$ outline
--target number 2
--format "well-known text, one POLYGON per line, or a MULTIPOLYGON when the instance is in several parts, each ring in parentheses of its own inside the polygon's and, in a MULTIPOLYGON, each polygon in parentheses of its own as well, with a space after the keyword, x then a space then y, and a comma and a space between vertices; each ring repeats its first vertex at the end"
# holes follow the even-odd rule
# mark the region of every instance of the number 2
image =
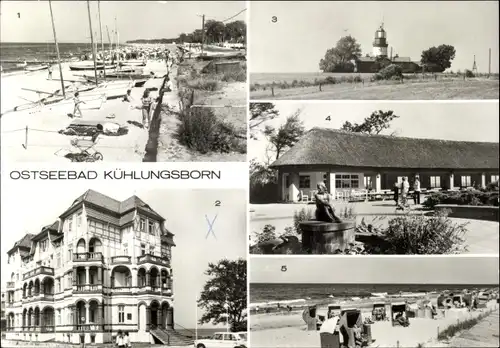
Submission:
POLYGON ((221 201, 220 200, 216 200, 214 205, 217 207, 220 207, 221 205, 221 201))

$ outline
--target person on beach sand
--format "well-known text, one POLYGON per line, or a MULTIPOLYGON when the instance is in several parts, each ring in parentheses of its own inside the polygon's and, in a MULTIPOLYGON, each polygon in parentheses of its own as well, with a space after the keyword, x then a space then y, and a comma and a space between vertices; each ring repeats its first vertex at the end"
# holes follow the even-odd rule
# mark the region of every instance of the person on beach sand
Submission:
POLYGON ((131 91, 132 90, 128 89, 126 95, 124 96, 122 101, 127 102, 132 102, 133 99, 131 95, 131 91))
POLYGON ((48 70, 48 79, 52 80, 52 66, 49 65, 48 70))
POLYGON ((149 97, 150 92, 147 88, 144 92, 142 99, 141 97, 142 105, 142 123, 145 128, 149 128, 150 120, 150 115, 152 100, 150 96, 149 97))
POLYGON ((173 88, 173 85, 171 80, 168 76, 166 79, 166 84, 165 89, 166 87, 166 92, 172 92, 173 88))
POLYGON ((74 100, 74 109, 73 116, 76 117, 82 118, 83 116, 80 108, 80 104, 85 104, 85 102, 80 100, 79 97, 79 92, 75 92, 73 100, 74 100), (78 117, 77 114, 77 110, 78 112, 78 117))
POLYGON ((342 223, 342 221, 335 213, 335 209, 331 202, 331 195, 329 194, 325 183, 323 182, 317 184, 317 188, 318 190, 316 194, 315 193, 316 209, 315 215, 317 221, 342 223))

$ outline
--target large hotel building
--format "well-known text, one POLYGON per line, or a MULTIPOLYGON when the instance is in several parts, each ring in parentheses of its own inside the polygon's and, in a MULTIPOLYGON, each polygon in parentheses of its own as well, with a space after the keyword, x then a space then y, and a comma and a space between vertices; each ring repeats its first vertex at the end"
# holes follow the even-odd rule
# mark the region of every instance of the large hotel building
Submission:
POLYGON ((164 227, 165 219, 139 198, 135 196, 121 202, 89 189, 69 206, 55 222, 42 228, 39 233, 24 235, 8 252, 8 264, 10 277, 6 285, 6 313, 7 325, 6 338, 12 340, 37 341, 51 341, 73 343, 99 343, 110 342, 119 330, 128 331, 132 342, 166 342, 174 327, 174 314, 171 257, 171 249, 174 245, 172 233, 164 227))

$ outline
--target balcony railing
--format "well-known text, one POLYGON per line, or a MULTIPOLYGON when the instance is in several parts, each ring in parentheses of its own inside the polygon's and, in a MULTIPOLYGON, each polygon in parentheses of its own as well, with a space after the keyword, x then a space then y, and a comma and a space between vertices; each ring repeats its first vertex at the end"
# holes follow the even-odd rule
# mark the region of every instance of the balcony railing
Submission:
POLYGON ((79 292, 102 292, 102 284, 86 284, 84 285, 78 285, 74 286, 74 291, 79 292))
POLYGON ((54 269, 50 267, 42 266, 28 272, 23 275, 23 280, 27 279, 34 276, 41 274, 54 275, 54 269))
POLYGON ((41 332, 43 333, 46 332, 54 332, 55 330, 55 326, 45 326, 41 328, 41 332))
POLYGON ((77 332, 78 331, 103 331, 104 326, 102 325, 104 324, 94 324, 90 323, 92 324, 77 324, 75 327, 77 332))
POLYGON ((7 282, 7 289, 15 288, 15 282, 7 282))
POLYGON ((131 264, 131 256, 113 256, 115 257, 111 257, 111 262, 113 265, 116 264, 131 264))
POLYGON ((83 253, 74 253, 73 256, 73 262, 77 262, 94 261, 103 262, 103 256, 101 252, 85 252, 83 253))
POLYGON ((111 290, 112 293, 127 293, 132 291, 132 287, 113 287, 111 290))
POLYGON ((139 256, 137 259, 137 263, 140 264, 147 263, 151 263, 167 267, 170 267, 170 263, 168 259, 149 254, 144 254, 146 255, 139 256))

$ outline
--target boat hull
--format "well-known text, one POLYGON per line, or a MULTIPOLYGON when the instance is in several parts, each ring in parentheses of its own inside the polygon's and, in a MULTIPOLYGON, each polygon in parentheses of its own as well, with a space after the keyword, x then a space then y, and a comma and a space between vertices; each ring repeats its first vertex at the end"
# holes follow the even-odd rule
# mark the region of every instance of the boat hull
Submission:
MULTIPOLYGON (((79 71, 94 70, 94 65, 84 64, 81 65, 77 64, 73 64, 69 66, 70 70, 75 71, 79 71)), ((116 65, 107 65, 105 66, 101 64, 99 64, 96 66, 96 70, 101 70, 105 69, 108 70, 115 69, 116 67, 116 65)))
POLYGON ((44 70, 49 68, 48 64, 47 66, 27 66, 25 69, 25 70, 30 72, 44 70))

